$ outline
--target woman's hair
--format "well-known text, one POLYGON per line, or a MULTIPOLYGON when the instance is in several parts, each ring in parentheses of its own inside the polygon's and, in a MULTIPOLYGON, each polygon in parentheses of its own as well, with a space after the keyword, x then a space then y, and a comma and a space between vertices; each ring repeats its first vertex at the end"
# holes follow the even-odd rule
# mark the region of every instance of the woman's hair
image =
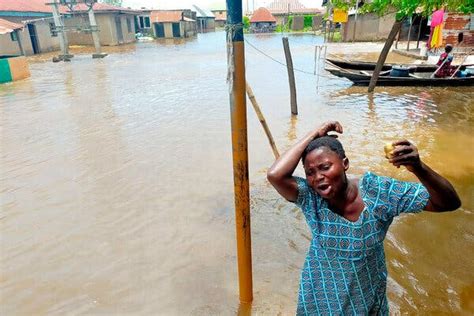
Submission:
POLYGON ((449 53, 453 50, 453 46, 449 44, 447 44, 445 48, 445 52, 448 53, 449 53))
POLYGON ((302 162, 304 163, 306 156, 312 151, 318 148, 322 147, 326 147, 337 154, 341 159, 347 158, 343 147, 339 140, 337 138, 329 136, 324 136, 315 139, 311 141, 305 149, 302 154, 302 162))

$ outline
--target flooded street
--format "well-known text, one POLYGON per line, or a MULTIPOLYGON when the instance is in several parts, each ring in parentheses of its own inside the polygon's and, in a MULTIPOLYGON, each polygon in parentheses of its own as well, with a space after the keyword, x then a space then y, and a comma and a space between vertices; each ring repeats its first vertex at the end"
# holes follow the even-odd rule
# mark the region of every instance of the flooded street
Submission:
MULTIPOLYGON (((188 41, 149 42, 109 49, 111 54, 103 60, 93 60, 89 54, 79 54, 69 63, 53 63, 38 56, 30 60, 31 79, 0 85, 0 294, 2 315, 235 315, 238 309, 238 295, 229 102, 224 32, 202 34, 188 41)), ((350 173, 358 177, 367 170, 405 180, 415 179, 405 170, 393 168, 383 156, 384 142, 404 138, 412 140, 418 145, 422 159, 452 182, 461 196, 463 207, 454 213, 406 215, 394 220, 385 242, 389 274, 388 295, 392 312, 426 315, 474 313, 474 232, 472 228, 474 217, 474 88, 378 87, 374 96, 367 96, 366 87, 351 87, 351 82, 323 73, 317 89, 317 78, 311 74, 295 72, 300 116, 291 118, 287 70, 267 56, 284 61, 281 35, 250 35, 245 38, 268 57, 246 44, 247 77, 281 152, 322 121, 338 119, 346 132, 340 137, 351 163, 350 173)), ((266 169, 273 163, 273 154, 256 116, 248 101, 249 146, 254 277, 254 315, 292 315, 296 309, 299 275, 311 237, 302 213, 295 206, 279 197, 266 180, 266 169)), ((310 35, 289 35, 294 67, 312 73, 314 69, 314 45, 322 43, 323 38, 310 35)), ((333 44, 327 52, 346 55, 359 52, 347 44, 333 44)), ((379 52, 382 44, 368 43, 360 51, 379 52)))

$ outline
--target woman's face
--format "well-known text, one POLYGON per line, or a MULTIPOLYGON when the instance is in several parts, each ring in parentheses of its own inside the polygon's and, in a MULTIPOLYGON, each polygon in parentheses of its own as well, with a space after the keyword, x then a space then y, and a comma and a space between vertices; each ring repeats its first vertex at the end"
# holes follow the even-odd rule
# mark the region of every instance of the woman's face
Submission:
POLYGON ((347 181, 345 174, 345 172, 349 167, 349 162, 347 158, 341 159, 338 154, 326 147, 320 147, 307 154, 304 163, 304 167, 307 181, 314 191, 323 198, 329 200, 338 195, 338 193, 345 189, 347 181))

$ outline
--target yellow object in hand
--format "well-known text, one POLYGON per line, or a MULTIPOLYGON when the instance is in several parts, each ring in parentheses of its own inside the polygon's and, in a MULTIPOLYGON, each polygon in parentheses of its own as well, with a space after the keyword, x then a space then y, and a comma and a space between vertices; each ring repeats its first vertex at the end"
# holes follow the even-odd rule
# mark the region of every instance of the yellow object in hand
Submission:
POLYGON ((392 143, 386 143, 384 147, 385 155, 386 158, 389 159, 393 157, 393 150, 395 149, 392 143))

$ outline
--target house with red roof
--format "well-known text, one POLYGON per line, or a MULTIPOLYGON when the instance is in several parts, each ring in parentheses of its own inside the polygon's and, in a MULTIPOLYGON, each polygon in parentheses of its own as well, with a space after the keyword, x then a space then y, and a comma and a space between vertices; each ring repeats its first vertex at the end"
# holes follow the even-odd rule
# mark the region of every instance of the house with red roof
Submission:
POLYGON ((250 33, 263 33, 274 32, 276 27, 276 21, 275 17, 271 14, 269 10, 263 7, 256 9, 250 19, 250 33))
POLYGON ((277 25, 285 25, 289 22, 289 18, 292 17, 292 25, 290 25, 292 30, 302 30, 304 27, 304 18, 310 16, 312 17, 313 23, 313 27, 321 23, 323 11, 319 8, 307 8, 297 0, 273 0, 267 7, 271 14, 275 17, 277 21, 277 25))
POLYGON ((23 49, 22 44, 19 40, 20 35, 25 25, 22 24, 11 22, 0 18, 0 56, 14 56, 23 55, 23 49))
POLYGON ((184 38, 194 36, 197 34, 197 29, 196 12, 189 9, 184 9, 180 10, 151 10, 150 17, 153 33, 153 35, 158 38, 184 38))
MULTIPOLYGON (((30 55, 59 50, 59 39, 52 13, 51 0, 0 0, 0 18, 10 22, 21 24, 24 28, 11 38, 11 42, 20 42, 25 55, 30 55)), ((116 45, 135 41, 135 17, 138 11, 96 2, 93 7, 95 13, 101 45, 116 45)), ((67 6, 60 6, 59 10, 64 19, 64 25, 68 29, 67 36, 70 45, 93 45, 86 4, 79 4, 74 6, 72 12, 67 6)), ((16 43, 0 46, 0 55, 8 53, 6 48, 19 45, 16 43)))
MULTIPOLYGON (((54 28, 54 23, 52 15, 52 8, 46 4, 47 0, 0 0, 0 18, 10 22, 23 25, 22 29, 14 33, 18 35, 10 35, 11 43, 4 43, 3 40, 0 46, 0 55, 9 53, 13 47, 17 47, 22 46, 24 55, 30 55, 45 52, 59 50, 59 40, 56 33, 53 32, 54 28)), ((17 55, 21 55, 21 51, 17 51, 17 55)))
POLYGON ((222 28, 225 27, 226 22, 227 18, 227 10, 223 9, 214 9, 210 11, 214 14, 215 18, 215 26, 218 27, 222 28))

